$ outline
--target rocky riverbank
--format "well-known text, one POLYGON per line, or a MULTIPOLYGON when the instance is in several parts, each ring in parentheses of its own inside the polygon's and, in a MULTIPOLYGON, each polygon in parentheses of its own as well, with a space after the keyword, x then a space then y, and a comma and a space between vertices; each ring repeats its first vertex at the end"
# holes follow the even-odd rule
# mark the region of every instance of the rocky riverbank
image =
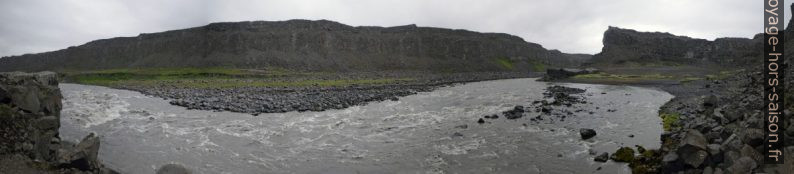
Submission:
MULTIPOLYGON (((787 173, 794 170, 794 160, 791 154, 787 154, 786 164, 780 165, 763 165, 763 150, 764 132, 763 111, 764 106, 762 89, 758 85, 763 80, 761 72, 743 71, 733 76, 725 79, 711 80, 704 80, 688 85, 662 87, 666 90, 678 96, 660 109, 660 115, 665 116, 677 115, 678 121, 662 137, 664 141, 662 164, 662 172, 669 173, 683 171, 690 173, 787 173)), ((794 128, 789 123, 783 136, 789 139, 794 135, 794 128)), ((786 108, 786 122, 790 123, 794 120, 789 112, 793 107, 786 108)), ((785 145, 788 153, 794 151, 794 143, 787 141, 785 145)), ((789 87, 791 82, 787 81, 789 87)))
POLYGON ((8 172, 15 173, 115 173, 114 171, 104 168, 97 158, 99 147, 99 138, 94 134, 90 134, 77 144, 60 140, 59 136, 61 101, 62 97, 58 85, 58 79, 56 74, 51 72, 31 73, 18 73, 0 73, 0 173, 8 172))
MULTIPOLYGON (((762 89, 758 87, 762 77, 760 72, 740 71, 731 76, 719 79, 706 78, 675 84, 649 84, 639 85, 654 88, 659 88, 672 94, 676 97, 661 107, 659 113, 665 123, 665 132, 661 137, 663 145, 661 149, 647 150, 641 147, 637 147, 637 151, 644 151, 639 153, 632 152, 634 159, 620 161, 630 163, 633 173, 755 173, 759 172, 772 173, 786 173, 794 170, 794 160, 791 155, 787 155, 786 164, 780 165, 763 165, 762 145, 764 136, 763 125, 763 112, 762 89)), ((790 139, 794 133, 794 128, 789 124, 786 128, 785 137, 790 139)), ((794 144, 790 140, 786 144, 787 153, 794 150, 794 144)), ((787 122, 791 123, 794 119, 790 115, 791 106, 786 111, 787 122)), ((603 157, 596 156, 597 160, 604 161, 603 157)), ((556 81, 566 81, 564 78, 556 81)))
POLYGON ((316 76, 282 77, 276 80, 287 82, 294 81, 298 78, 302 81, 313 81, 304 78, 328 80, 373 78, 394 79, 411 79, 402 81, 396 81, 374 84, 353 84, 326 86, 319 84, 299 86, 249 86, 226 88, 199 88, 183 87, 165 84, 161 85, 129 85, 117 87, 137 91, 149 95, 171 99, 171 104, 186 107, 190 109, 225 111, 248 113, 255 115, 262 113, 272 113, 296 111, 322 111, 330 109, 341 109, 357 105, 362 105, 373 101, 396 100, 400 97, 433 90, 439 87, 459 83, 500 79, 532 77, 536 77, 540 75, 526 72, 449 73, 445 74, 433 73, 403 72, 393 72, 381 73, 338 73, 333 76, 323 75, 316 76))

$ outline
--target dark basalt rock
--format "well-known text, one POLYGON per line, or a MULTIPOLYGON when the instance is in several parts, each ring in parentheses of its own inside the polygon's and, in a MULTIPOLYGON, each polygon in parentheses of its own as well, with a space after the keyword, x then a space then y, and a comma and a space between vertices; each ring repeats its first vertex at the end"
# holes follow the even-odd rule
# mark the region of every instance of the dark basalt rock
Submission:
POLYGON ((684 163, 696 168, 700 166, 708 156, 707 147, 707 141, 704 135, 696 130, 688 130, 685 137, 681 143, 682 143, 678 148, 677 154, 684 163))
POLYGON ((595 136, 596 136, 596 131, 592 129, 581 128, 579 132, 582 139, 585 140, 589 139, 595 136))
POLYGON ((598 73, 600 71, 599 70, 592 68, 585 69, 563 68, 555 68, 553 69, 548 69, 547 68, 545 76, 539 80, 544 81, 550 81, 562 79, 566 79, 573 76, 584 74, 598 73))
POLYGON ((514 109, 503 112, 503 115, 508 119, 517 119, 523 117, 523 114, 525 111, 523 106, 515 106, 514 109))
POLYGON ((553 98, 554 101, 548 105, 562 105, 570 107, 574 104, 581 104, 586 102, 582 96, 573 94, 582 94, 587 90, 567 87, 555 85, 553 86, 549 86, 543 94, 545 98, 553 98))
POLYGON ((51 161, 55 160, 54 150, 59 148, 60 140, 58 134, 61 105, 61 95, 58 86, 56 74, 51 72, 31 73, 12 72, 14 73, 0 73, 0 93, 4 93, 0 105, 0 113, 4 113, 0 124, 0 153, 4 154, 13 153, 20 153, 27 154, 34 159, 46 161, 51 161))
POLYGON ((99 137, 92 133, 87 136, 78 144, 72 147, 63 148, 58 151, 58 162, 62 167, 69 168, 74 168, 85 171, 95 171, 100 169, 101 165, 98 160, 97 157, 100 145, 99 137))
POLYGON ((594 161, 599 162, 604 162, 608 161, 609 157, 609 154, 607 152, 603 152, 603 153, 599 155, 594 158, 594 161))
POLYGON ((624 162, 631 163, 635 158, 633 149, 629 147, 620 147, 616 152, 612 154, 611 159, 616 162, 624 162))
POLYGON ((191 173, 190 170, 189 170, 183 166, 178 164, 167 164, 162 166, 156 170, 156 174, 189 174, 191 173))
POLYGON ((0 73, 0 155, 20 155, 25 157, 19 161, 31 160, 41 164, 39 173, 51 173, 45 170, 57 170, 68 173, 114 173, 112 169, 103 168, 97 157, 99 149, 99 138, 92 133, 74 146, 67 142, 62 142, 58 135, 60 124, 60 116, 62 96, 58 87, 58 78, 56 74, 51 72, 29 73, 15 72, 11 73, 0 73))

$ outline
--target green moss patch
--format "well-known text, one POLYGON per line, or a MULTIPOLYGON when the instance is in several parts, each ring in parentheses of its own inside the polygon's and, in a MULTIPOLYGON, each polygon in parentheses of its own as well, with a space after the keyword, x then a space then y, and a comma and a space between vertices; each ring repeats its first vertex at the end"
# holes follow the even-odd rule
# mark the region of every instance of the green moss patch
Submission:
POLYGON ((630 162, 634 161, 634 155, 635 151, 632 148, 628 147, 621 147, 621 148, 616 151, 616 152, 612 154, 611 158, 613 161, 620 162, 626 162, 630 163, 630 162))
POLYGON ((666 131, 670 131, 679 127, 678 122, 680 115, 677 113, 660 113, 660 117, 662 118, 663 129, 666 131))
POLYGON ((503 58, 498 58, 497 57, 496 62, 504 68, 507 69, 512 70, 514 67, 514 62, 510 59, 506 57, 501 57, 503 58))

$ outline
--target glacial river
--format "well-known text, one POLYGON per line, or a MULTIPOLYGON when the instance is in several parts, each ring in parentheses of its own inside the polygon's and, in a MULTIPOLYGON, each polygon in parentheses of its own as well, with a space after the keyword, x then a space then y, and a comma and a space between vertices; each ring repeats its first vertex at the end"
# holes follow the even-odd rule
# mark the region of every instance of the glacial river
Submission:
POLYGON ((137 92, 95 86, 60 84, 64 98, 60 132, 63 140, 76 141, 91 132, 97 132, 101 139, 99 158, 106 166, 124 173, 149 174, 164 164, 179 164, 196 173, 476 173, 630 173, 626 163, 596 163, 589 151, 612 152, 621 146, 643 145, 647 148, 660 147, 661 121, 657 116, 658 108, 674 96, 662 91, 638 87, 563 83, 558 85, 586 89, 583 95, 589 103, 579 105, 586 111, 573 113, 564 120, 545 119, 537 124, 529 119, 541 113, 532 112, 526 117, 514 120, 500 119, 486 119, 487 123, 477 124, 477 118, 511 109, 516 105, 529 106, 532 101, 544 99, 542 94, 550 83, 538 82, 533 79, 512 79, 470 83, 443 88, 400 98, 396 101, 375 102, 362 106, 319 112, 296 112, 253 115, 240 113, 191 110, 168 104, 168 100, 144 95, 137 92), (579 128, 593 128, 599 134, 590 140, 580 140, 579 128))

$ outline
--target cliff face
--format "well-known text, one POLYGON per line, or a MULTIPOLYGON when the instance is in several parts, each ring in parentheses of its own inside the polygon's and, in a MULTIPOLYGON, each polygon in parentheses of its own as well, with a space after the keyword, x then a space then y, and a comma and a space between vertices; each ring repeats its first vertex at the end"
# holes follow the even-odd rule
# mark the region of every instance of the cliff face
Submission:
POLYGON ((56 73, 39 73, 35 74, 13 73, 0 73, 0 118, 0 148, 0 153, 4 154, 13 153, 21 153, 26 154, 32 158, 49 161, 55 160, 55 150, 59 147, 58 130, 60 126, 61 94, 58 85, 56 73))
POLYGON ((761 61, 757 58, 762 55, 763 47, 762 43, 763 38, 762 35, 757 35, 753 39, 739 38, 721 38, 710 41, 703 39, 696 39, 684 36, 676 36, 668 33, 650 32, 640 32, 633 30, 614 27, 609 27, 604 35, 602 52, 593 57, 592 62, 598 65, 619 64, 628 62, 645 63, 660 63, 691 64, 716 64, 726 66, 731 66, 760 65, 761 61))
POLYGON ((61 103, 62 97, 58 84, 57 74, 51 72, 29 73, 11 72, 13 73, 0 73, 0 162, 0 171, 14 171, 24 173, 29 170, 33 173, 51 173, 46 170, 57 170, 67 173, 96 173, 110 170, 102 167, 97 158, 99 147, 99 138, 93 134, 89 135, 76 145, 61 141, 59 136, 61 103), (33 160, 41 162, 50 167, 34 167, 26 166, 26 160, 33 160), (21 155, 23 158, 13 158, 14 155, 21 155))
POLYGON ((278 22, 257 21, 253 22, 215 23, 200 27, 127 37, 93 41, 86 44, 57 51, 0 58, 0 71, 75 70, 141 67, 201 67, 222 66, 248 68, 279 67, 288 69, 345 71, 394 70, 486 71, 528 70, 533 63, 544 63, 554 66, 567 66, 588 59, 588 55, 571 55, 545 49, 537 44, 529 43, 518 37, 506 34, 477 32, 425 27, 417 27, 413 25, 393 27, 354 27, 330 21, 291 20, 278 22), (515 65, 508 68, 503 65, 504 59, 515 65))

